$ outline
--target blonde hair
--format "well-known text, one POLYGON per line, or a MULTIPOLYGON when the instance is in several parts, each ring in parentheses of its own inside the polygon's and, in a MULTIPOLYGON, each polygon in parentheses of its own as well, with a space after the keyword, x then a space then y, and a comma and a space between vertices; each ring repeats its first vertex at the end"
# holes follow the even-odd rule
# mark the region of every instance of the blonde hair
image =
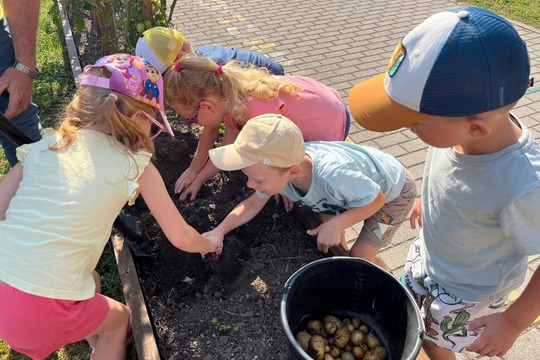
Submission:
MULTIPOLYGON (((149 105, 105 88, 90 86, 81 86, 76 93, 74 98, 67 106, 65 118, 60 125, 58 131, 62 139, 50 147, 51 150, 62 150, 73 144, 80 129, 88 128, 108 134, 132 152, 144 149, 154 154, 155 150, 154 145, 148 134, 133 121, 136 112, 143 111, 159 119, 156 109, 149 105)), ((100 68, 91 68, 88 73, 102 77, 110 78, 111 74, 105 67, 100 68)))
POLYGON ((236 61, 231 61, 221 67, 211 59, 190 54, 181 58, 166 71, 164 77, 164 90, 165 102, 170 105, 179 102, 184 105, 196 105, 198 101, 210 95, 214 95, 224 99, 227 104, 227 109, 235 121, 241 121, 247 113, 246 103, 252 97, 264 100, 274 100, 281 92, 293 95, 301 91, 300 87, 291 82, 285 81, 277 76, 272 76, 266 68, 262 68, 236 61))

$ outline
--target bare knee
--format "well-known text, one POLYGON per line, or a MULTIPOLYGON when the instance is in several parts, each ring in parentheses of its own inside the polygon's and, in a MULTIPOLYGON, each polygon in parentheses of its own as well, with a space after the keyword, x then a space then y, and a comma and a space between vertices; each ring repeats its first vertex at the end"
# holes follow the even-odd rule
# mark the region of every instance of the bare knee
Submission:
POLYGON ((130 317, 130 312, 129 308, 125 305, 115 300, 108 298, 109 307, 109 311, 105 319, 96 330, 92 335, 97 335, 98 337, 109 336, 126 336, 130 317))

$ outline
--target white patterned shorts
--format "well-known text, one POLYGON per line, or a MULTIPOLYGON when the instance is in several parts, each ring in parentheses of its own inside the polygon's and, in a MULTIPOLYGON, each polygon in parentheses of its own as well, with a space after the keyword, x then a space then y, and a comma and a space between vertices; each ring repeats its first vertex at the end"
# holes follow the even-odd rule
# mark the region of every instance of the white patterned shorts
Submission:
POLYGON ((504 297, 495 301, 491 300, 480 302, 472 302, 466 301, 450 293, 432 279, 422 271, 419 238, 414 243, 410 248, 403 272, 400 280, 412 294, 421 310, 425 325, 425 331, 424 340, 444 349, 457 353, 461 352, 469 345, 476 340, 481 333, 481 329, 472 331, 466 329, 466 325, 471 321, 476 318, 501 311, 508 297, 504 297))

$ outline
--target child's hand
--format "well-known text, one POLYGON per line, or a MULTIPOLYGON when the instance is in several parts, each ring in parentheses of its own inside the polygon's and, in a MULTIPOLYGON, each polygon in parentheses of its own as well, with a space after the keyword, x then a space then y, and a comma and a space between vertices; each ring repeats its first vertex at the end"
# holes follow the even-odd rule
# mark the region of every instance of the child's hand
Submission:
POLYGON ((175 188, 174 189, 176 194, 180 193, 191 185, 195 179, 198 173, 190 168, 187 168, 181 175, 177 180, 175 184, 175 188))
POLYGON ((201 187, 202 187, 203 183, 198 180, 194 180, 187 188, 183 190, 180 196, 180 200, 183 201, 189 196, 189 200, 191 201, 195 200, 196 197, 199 192, 201 187))
POLYGON ((422 227, 422 222, 421 209, 422 199, 418 198, 415 202, 411 210, 410 215, 410 225, 412 229, 416 229, 416 224, 417 222, 419 227, 422 227))
POLYGON ((213 250, 210 252, 220 255, 222 251, 223 247, 223 243, 224 235, 220 232, 213 230, 211 230, 211 231, 203 233, 202 236, 210 240, 215 246, 213 250))
POLYGON ((282 195, 282 199, 284 204, 285 209, 287 212, 291 212, 294 206, 294 202, 287 197, 282 195))
POLYGON ((317 237, 317 244, 318 250, 324 253, 327 253, 329 249, 333 246, 340 244, 341 236, 341 230, 334 227, 331 222, 325 222, 315 229, 307 230, 308 235, 317 237))
POLYGON ((483 328, 482 332, 478 338, 470 345, 465 350, 475 352, 481 355, 490 356, 504 356, 514 343, 523 329, 516 327, 514 323, 507 316, 504 311, 475 319, 466 326, 469 331, 483 328))
POLYGON ((277 204, 279 204, 280 196, 283 201, 284 207, 287 212, 288 212, 292 211, 294 204, 294 202, 287 197, 278 193, 274 195, 274 200, 275 200, 277 204))

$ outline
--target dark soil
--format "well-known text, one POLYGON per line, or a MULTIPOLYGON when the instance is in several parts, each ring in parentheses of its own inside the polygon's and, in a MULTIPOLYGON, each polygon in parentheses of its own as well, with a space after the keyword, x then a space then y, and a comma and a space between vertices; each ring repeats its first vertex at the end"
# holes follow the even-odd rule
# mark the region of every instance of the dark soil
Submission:
MULTIPOLYGON (((162 359, 238 359, 289 359, 288 345, 280 318, 280 305, 284 283, 300 267, 323 256, 316 248, 299 221, 284 211, 283 206, 271 199, 261 213, 249 223, 232 232, 225 238, 223 254, 216 260, 203 260, 200 255, 182 252, 170 244, 149 212, 143 200, 139 198, 134 206, 126 207, 125 213, 136 216, 144 240, 136 245, 150 257, 134 257, 143 293, 155 330, 156 339, 162 359)), ((156 140, 156 164, 175 203, 188 224, 201 232, 208 231, 217 225, 235 205, 250 194, 251 190, 245 187, 247 177, 241 172, 222 172, 204 186, 194 202, 180 202, 173 190, 176 179, 189 165, 198 140, 199 126, 186 124, 173 113, 169 113, 176 136, 160 135, 156 140)), ((84 34, 74 34, 82 67, 95 62, 101 55, 101 46, 88 18, 84 34)))
MULTIPOLYGON (((137 202, 135 208, 129 210, 138 215, 142 232, 147 240, 142 245, 142 250, 154 256, 155 260, 141 259, 136 262, 142 288, 153 320, 162 358, 168 359, 190 358, 197 359, 267 359, 271 354, 273 359, 288 359, 287 343, 281 323, 279 310, 283 285, 290 275, 304 264, 321 257, 307 236, 301 224, 271 199, 264 210, 248 224, 230 233, 225 240, 223 254, 218 260, 203 261, 200 255, 181 252, 172 246, 165 237, 142 201, 137 202)), ((197 137, 189 126, 176 124, 175 129, 176 137, 160 136, 156 141, 156 163, 173 198, 187 222, 201 232, 207 231, 218 224, 236 204, 252 192, 245 187, 246 179, 242 172, 223 172, 203 187, 197 199, 191 203, 178 201, 172 190, 177 178, 190 162, 190 152, 196 147, 197 137)))
MULTIPOLYGON (((167 359, 288 359, 288 345, 282 326, 279 312, 283 285, 290 276, 303 265, 321 257, 300 223, 290 214, 285 212, 282 205, 271 199, 262 212, 249 223, 230 233, 225 239, 223 253, 218 260, 203 260, 199 254, 187 254, 173 247, 165 237, 142 201, 138 201, 133 209, 128 209, 138 216, 142 232, 147 240, 142 245, 142 250, 152 255, 154 259, 140 258, 136 263, 142 288, 154 325, 161 356, 167 359)), ((221 173, 203 187, 197 199, 192 202, 180 202, 172 191, 176 179, 190 164, 192 150, 196 148, 197 136, 191 128, 176 122, 175 129, 176 137, 160 136, 156 141, 157 165, 177 206, 188 223, 201 232, 207 231, 217 225, 235 205, 252 192, 245 187, 246 179, 241 171, 221 173)))

